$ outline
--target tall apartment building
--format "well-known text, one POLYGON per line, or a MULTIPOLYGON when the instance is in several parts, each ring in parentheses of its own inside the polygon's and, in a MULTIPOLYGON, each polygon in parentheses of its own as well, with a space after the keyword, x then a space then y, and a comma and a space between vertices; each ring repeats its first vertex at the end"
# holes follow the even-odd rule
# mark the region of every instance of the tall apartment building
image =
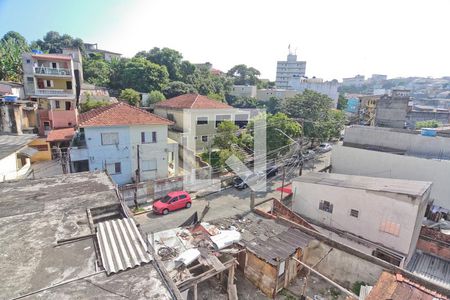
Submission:
POLYGON ((83 82, 82 61, 81 54, 79 49, 64 49, 62 54, 44 54, 37 52, 22 54, 24 78, 24 87, 26 98, 38 103, 37 121, 37 125, 40 136, 47 136, 53 129, 67 128, 74 127, 78 121, 77 100, 79 99, 81 84, 83 82))
POLYGON ((306 65, 306 61, 297 61, 297 55, 295 54, 289 53, 286 61, 277 61, 276 88, 279 89, 291 89, 289 86, 289 81, 294 78, 299 78, 305 76, 306 65))

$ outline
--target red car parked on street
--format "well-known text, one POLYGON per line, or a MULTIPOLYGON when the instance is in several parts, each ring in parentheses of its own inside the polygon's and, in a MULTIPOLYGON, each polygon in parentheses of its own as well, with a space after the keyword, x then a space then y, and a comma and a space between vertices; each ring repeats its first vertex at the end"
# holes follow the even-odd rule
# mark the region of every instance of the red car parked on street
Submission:
POLYGON ((192 204, 192 201, 190 196, 187 192, 183 191, 175 191, 169 193, 163 198, 153 203, 153 212, 159 214, 167 215, 171 211, 173 211, 184 208, 190 208, 192 204))

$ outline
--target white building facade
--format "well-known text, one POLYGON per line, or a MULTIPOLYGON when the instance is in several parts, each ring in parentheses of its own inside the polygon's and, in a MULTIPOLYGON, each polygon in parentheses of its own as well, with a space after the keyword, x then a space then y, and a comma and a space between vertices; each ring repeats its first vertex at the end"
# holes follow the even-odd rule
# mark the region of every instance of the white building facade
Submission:
POLYGON ((429 199, 431 187, 431 182, 413 181, 338 174, 320 173, 310 173, 305 176, 298 177, 293 182, 293 211, 317 223, 338 229, 382 246, 405 258, 401 264, 408 261, 414 252, 420 231, 422 221, 429 199))
POLYGON ((277 61, 276 84, 276 89, 289 89, 289 80, 296 78, 300 78, 305 76, 306 66, 306 61, 298 61, 296 54, 289 53, 286 61, 277 61))

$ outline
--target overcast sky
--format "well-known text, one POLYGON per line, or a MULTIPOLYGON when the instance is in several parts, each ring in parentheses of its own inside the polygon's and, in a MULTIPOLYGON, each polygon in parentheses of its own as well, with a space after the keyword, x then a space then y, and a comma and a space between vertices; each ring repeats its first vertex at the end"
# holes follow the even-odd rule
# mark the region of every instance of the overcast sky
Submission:
POLYGON ((307 61, 306 75, 328 79, 348 77, 358 74, 369 75, 373 73, 387 74, 390 78, 400 76, 425 76, 438 77, 450 75, 450 43, 449 39, 450 19, 450 0, 407 1, 399 0, 308 0, 282 0, 270 1, 228 0, 224 1, 214 0, 81 0, 71 1, 49 0, 0 0, 0 35, 14 29, 30 40, 41 38, 48 31, 53 30, 82 38, 86 42, 98 43, 100 48, 122 53, 126 56, 133 56, 136 52, 154 47, 169 47, 180 51, 186 59, 196 63, 209 61, 217 68, 225 71, 237 64, 245 64, 260 69, 263 78, 275 79, 276 60, 285 60, 289 43, 292 50, 296 49, 299 59, 307 61))

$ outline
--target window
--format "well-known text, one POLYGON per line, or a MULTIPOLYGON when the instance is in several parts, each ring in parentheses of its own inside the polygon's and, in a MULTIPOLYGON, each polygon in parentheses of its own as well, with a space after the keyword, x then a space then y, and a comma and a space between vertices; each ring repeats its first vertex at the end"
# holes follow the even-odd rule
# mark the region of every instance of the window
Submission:
POLYGON ((66 81, 66 89, 68 90, 72 90, 72 82, 70 81, 66 81))
POLYGON ((321 200, 319 205, 319 209, 329 213, 332 213, 333 211, 333 203, 332 205, 329 201, 325 201, 321 200))
POLYGON ((241 128, 245 127, 248 123, 248 114, 236 114, 235 117, 235 125, 239 126, 241 128))
POLYGON ((106 169, 108 173, 112 175, 116 174, 120 174, 121 172, 121 163, 119 162, 115 162, 117 163, 107 163, 106 165, 106 169))
POLYGON ((197 125, 203 125, 208 124, 208 117, 197 117, 197 125))
POLYGON ((71 102, 70 101, 66 101, 65 104, 65 110, 70 110, 71 108, 71 102))
POLYGON ((102 145, 115 145, 119 144, 119 137, 118 133, 101 133, 101 141, 102 145))
POLYGON ((142 144, 149 143, 155 143, 157 142, 157 138, 156 134, 158 134, 154 131, 152 132, 141 132, 141 142, 142 144))
POLYGON ((378 229, 382 232, 384 232, 395 236, 399 236, 400 230, 400 224, 388 221, 382 221, 380 224, 380 228, 378 229))
POLYGON ((186 197, 186 195, 180 195, 179 197, 180 201, 181 199, 185 199, 186 197))
POLYGON ((44 130, 47 131, 51 130, 50 126, 50 122, 44 122, 43 124, 44 126, 44 130))
POLYGON ((33 77, 27 77, 27 82, 30 83, 34 83, 34 81, 33 77))
POLYGON ((354 209, 351 209, 350 212, 350 216, 357 218, 358 218, 359 214, 359 211, 354 209))
POLYGON ((174 202, 178 201, 178 197, 174 197, 174 199, 173 197, 170 203, 174 203, 174 202))
POLYGON ((46 87, 52 87, 52 81, 50 80, 46 80, 46 87))
POLYGON ((142 171, 156 171, 157 169, 157 163, 156 159, 152 159, 150 160, 142 160, 141 163, 141 167, 142 171))
POLYGON ((175 121, 174 116, 173 114, 167 114, 167 119, 174 122, 175 121))
POLYGON ((59 100, 55 100, 55 106, 56 108, 60 108, 60 101, 59 100))
POLYGON ((208 142, 208 136, 201 136, 202 143, 203 142, 208 142))
POLYGON ((39 151, 47 151, 49 150, 47 145, 31 145, 29 146, 39 151))
POLYGON ((26 63, 29 64, 31 63, 31 60, 30 59, 26 59, 26 63))
POLYGON ((220 124, 220 123, 224 121, 225 120, 230 120, 231 118, 231 116, 229 115, 216 115, 216 124, 215 122, 216 129, 220 124))
POLYGON ((57 68, 57 63, 53 62, 50 64, 52 64, 52 68, 55 69, 57 68))

